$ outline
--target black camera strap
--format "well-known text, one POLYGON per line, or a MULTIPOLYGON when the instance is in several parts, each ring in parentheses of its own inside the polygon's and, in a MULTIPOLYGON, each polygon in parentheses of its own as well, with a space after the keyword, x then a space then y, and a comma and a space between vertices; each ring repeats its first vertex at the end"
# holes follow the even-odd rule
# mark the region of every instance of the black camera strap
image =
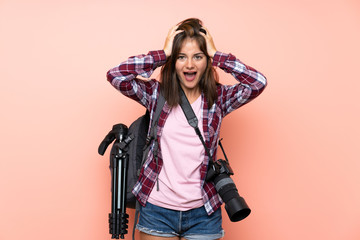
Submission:
POLYGON ((204 147, 209 158, 209 166, 213 169, 215 173, 221 173, 213 180, 216 190, 225 203, 225 208, 228 214, 231 221, 236 222, 241 220, 245 218, 249 215, 251 211, 243 198, 239 195, 233 180, 229 177, 234 173, 230 167, 226 156, 220 140, 219 144, 223 152, 227 162, 219 160, 215 162, 213 161, 209 150, 206 146, 200 131, 198 127, 198 120, 182 88, 180 86, 180 95, 181 101, 180 105, 184 112, 189 124, 194 128, 196 133, 199 137, 204 147))
POLYGON ((212 157, 208 148, 206 145, 204 140, 198 127, 198 120, 186 96, 182 88, 180 86, 180 98, 181 100, 180 105, 185 115, 190 126, 192 126, 195 130, 196 134, 199 136, 200 140, 202 143, 209 158, 209 162, 213 162, 212 157))

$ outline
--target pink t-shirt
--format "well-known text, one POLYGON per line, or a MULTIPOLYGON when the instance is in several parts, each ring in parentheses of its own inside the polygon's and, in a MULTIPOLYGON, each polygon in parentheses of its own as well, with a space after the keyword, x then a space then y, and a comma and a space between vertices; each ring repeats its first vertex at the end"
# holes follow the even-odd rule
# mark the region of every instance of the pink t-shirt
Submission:
MULTIPOLYGON (((175 210, 184 211, 203 206, 201 190, 200 175, 200 167, 204 159, 205 150, 199 138, 196 134, 194 128, 190 126, 180 106, 177 106, 172 109, 165 123, 160 142, 163 160, 163 166, 159 175, 159 191, 154 187, 149 197, 148 201, 153 204, 162 207, 175 210)), ((201 108, 201 95, 196 101, 191 104, 199 123, 199 128, 203 136, 201 108)))

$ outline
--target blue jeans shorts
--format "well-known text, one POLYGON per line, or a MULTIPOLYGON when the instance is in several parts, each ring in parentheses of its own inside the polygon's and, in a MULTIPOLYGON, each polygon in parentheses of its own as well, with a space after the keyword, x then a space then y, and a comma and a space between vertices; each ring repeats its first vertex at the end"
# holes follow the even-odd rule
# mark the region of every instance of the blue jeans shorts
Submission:
POLYGON ((182 237, 188 240, 213 240, 218 239, 224 236, 224 232, 222 228, 222 224, 221 207, 208 217, 208 215, 204 207, 202 207, 186 211, 177 211, 156 206, 147 202, 145 207, 140 207, 140 213, 139 222, 136 227, 140 231, 154 236, 165 237, 176 237, 174 236, 182 237))

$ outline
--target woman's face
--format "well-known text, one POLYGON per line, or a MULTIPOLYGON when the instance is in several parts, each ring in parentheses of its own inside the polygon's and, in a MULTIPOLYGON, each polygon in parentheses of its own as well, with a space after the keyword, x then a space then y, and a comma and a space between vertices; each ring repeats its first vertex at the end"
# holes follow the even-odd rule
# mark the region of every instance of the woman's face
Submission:
POLYGON ((199 87, 199 83, 202 76, 207 66, 207 59, 204 53, 200 49, 198 44, 196 40, 191 38, 186 38, 183 43, 175 63, 176 72, 179 79, 182 87, 185 93, 196 93, 194 94, 200 93, 199 87))

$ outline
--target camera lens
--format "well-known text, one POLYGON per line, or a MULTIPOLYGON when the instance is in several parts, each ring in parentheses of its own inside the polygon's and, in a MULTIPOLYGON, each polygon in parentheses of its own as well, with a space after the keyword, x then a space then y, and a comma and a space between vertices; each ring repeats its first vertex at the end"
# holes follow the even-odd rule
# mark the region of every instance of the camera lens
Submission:
POLYGON ((225 208, 231 221, 236 222, 241 220, 245 218, 249 215, 251 211, 243 198, 239 194, 235 184, 231 178, 226 174, 220 174, 215 177, 214 181, 215 187, 218 193, 222 199, 225 203, 225 208))

